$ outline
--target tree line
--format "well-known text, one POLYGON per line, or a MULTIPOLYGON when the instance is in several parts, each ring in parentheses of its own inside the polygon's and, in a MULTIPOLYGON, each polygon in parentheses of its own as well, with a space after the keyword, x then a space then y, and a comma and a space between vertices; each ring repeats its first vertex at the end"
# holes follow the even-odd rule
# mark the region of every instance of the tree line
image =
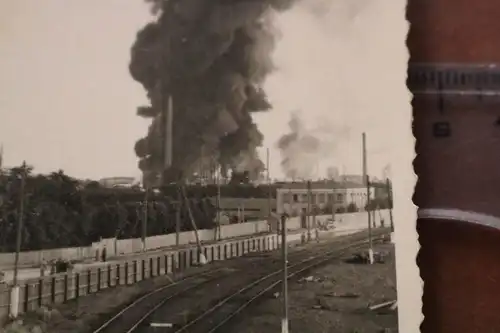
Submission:
POLYGON ((172 195, 166 193, 149 191, 146 206, 145 193, 140 187, 107 189, 94 182, 83 185, 80 181, 65 174, 62 170, 46 175, 33 174, 33 167, 21 166, 0 174, 0 252, 15 252, 17 228, 22 215, 21 241, 21 250, 35 250, 66 247, 87 246, 101 238, 116 237, 120 239, 141 237, 144 225, 148 236, 175 232, 176 211, 180 210, 181 231, 187 231, 192 229, 187 210, 188 205, 199 229, 212 228, 216 214, 216 208, 208 196, 201 194, 195 195, 189 191, 188 200, 179 201, 172 195), (147 223, 143 223, 147 214, 147 223))

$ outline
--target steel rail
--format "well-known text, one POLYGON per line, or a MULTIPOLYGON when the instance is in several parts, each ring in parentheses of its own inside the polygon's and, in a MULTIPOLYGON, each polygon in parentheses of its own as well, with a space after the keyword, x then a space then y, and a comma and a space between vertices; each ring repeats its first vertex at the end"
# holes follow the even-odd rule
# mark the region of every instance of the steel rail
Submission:
MULTIPOLYGON (((141 324, 142 324, 167 302, 184 294, 189 291, 203 286, 208 283, 228 275, 227 271, 228 268, 218 268, 201 273, 189 276, 160 287, 143 295, 124 308, 97 328, 91 333, 112 333, 116 331, 115 325, 119 325, 124 326, 123 319, 127 317, 131 323, 125 324, 126 328, 121 327, 120 331, 124 333, 131 333, 137 330, 141 324), (169 290, 187 283, 194 280, 210 276, 218 272, 226 272, 226 274, 215 276, 186 287, 172 294, 168 294, 169 290), (156 301, 153 306, 150 303, 150 308, 144 313, 144 311, 138 311, 143 313, 138 315, 136 310, 147 305, 153 300, 153 296, 156 301), (162 298, 159 294, 165 292, 162 298)), ((316 244, 313 248, 300 248, 291 253, 288 260, 295 260, 312 251, 320 251, 325 248, 330 248, 333 244, 341 247, 343 243, 352 244, 351 237, 356 237, 356 235, 346 235, 337 240, 337 242, 328 242, 316 244)), ((262 263, 268 265, 266 271, 273 269, 271 266, 279 264, 273 261, 275 257, 262 258, 262 263)), ((307 262, 315 259, 319 256, 313 257, 309 255, 307 259, 300 262, 307 262)), ((279 270, 267 275, 275 275, 283 270, 279 270)), ((363 235, 362 241, 365 245, 367 237, 363 235)), ((243 256, 255 254, 255 252, 247 252, 243 256)), ((326 253, 331 253, 338 252, 338 249, 326 253)), ((273 253, 275 250, 263 252, 273 253)), ((298 266, 296 263, 293 267, 298 266)))
MULTIPOLYGON (((277 281, 273 280, 271 284, 260 290, 256 294, 228 313, 224 313, 223 319, 217 322, 207 331, 206 328, 202 330, 196 330, 196 324, 203 324, 203 320, 209 320, 211 315, 217 315, 216 311, 221 310, 229 302, 264 283, 281 273, 283 269, 273 272, 254 281, 230 295, 222 299, 218 303, 181 327, 173 331, 173 333, 199 332, 208 333, 214 333, 230 322, 235 316, 239 314, 252 303, 274 288, 282 283, 281 277, 277 281)), ((336 249, 326 253, 319 255, 313 257, 288 266, 290 268, 295 270, 288 275, 288 279, 327 262, 339 258, 349 251, 367 245, 370 240, 366 239, 348 245, 340 249, 336 249)), ((379 236, 372 240, 378 242, 382 241, 385 237, 379 236)))
POLYGON ((122 309, 116 314, 101 325, 96 329, 91 332, 94 333, 104 333, 108 331, 112 332, 111 327, 113 324, 119 321, 130 313, 132 313, 139 306, 151 299, 152 296, 157 295, 162 292, 173 288, 194 280, 199 279, 204 277, 208 277, 208 279, 196 284, 183 289, 166 298, 154 305, 153 310, 149 310, 147 315, 142 315, 140 319, 134 321, 133 327, 126 332, 131 332, 143 321, 143 317, 146 317, 170 299, 180 294, 220 277, 221 276, 210 277, 211 275, 225 270, 222 267, 208 271, 188 276, 168 284, 145 294, 133 301, 133 302, 122 309))

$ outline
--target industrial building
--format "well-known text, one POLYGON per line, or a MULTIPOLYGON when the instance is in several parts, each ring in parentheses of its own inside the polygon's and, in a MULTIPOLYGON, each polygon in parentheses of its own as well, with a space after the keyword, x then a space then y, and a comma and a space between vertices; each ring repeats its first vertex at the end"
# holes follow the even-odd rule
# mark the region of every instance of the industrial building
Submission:
MULTIPOLYGON (((311 187, 309 190, 306 183, 287 183, 277 190, 276 198, 277 212, 278 214, 286 213, 292 216, 296 216, 302 212, 306 212, 310 202, 311 208, 322 209, 333 206, 336 210, 340 208, 346 209, 350 206, 354 207, 358 210, 363 210, 368 201, 367 196, 368 192, 366 186, 361 184, 348 182, 339 183, 331 181, 317 181, 311 183, 311 187)), ((370 188, 370 199, 375 198, 375 187, 370 188)))

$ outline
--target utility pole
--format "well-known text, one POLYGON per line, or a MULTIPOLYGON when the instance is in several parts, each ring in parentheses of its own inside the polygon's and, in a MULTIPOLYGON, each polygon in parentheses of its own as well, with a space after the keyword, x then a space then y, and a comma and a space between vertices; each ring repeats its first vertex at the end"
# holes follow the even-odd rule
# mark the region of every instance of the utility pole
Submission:
POLYGON ((269 171, 270 163, 270 153, 269 148, 266 148, 266 176, 268 188, 268 217, 270 217, 272 212, 272 193, 270 177, 270 169, 269 171))
POLYGON ((205 169, 204 164, 204 147, 202 144, 200 147, 200 153, 199 166, 199 170, 198 181, 200 184, 201 186, 204 182, 204 176, 205 178, 204 169, 205 169))
POLYGON ((19 257, 21 249, 22 241, 22 234, 24 226, 24 207, 25 195, 26 177, 27 167, 25 162, 23 162, 21 172, 20 196, 19 200, 18 216, 18 220, 16 232, 16 247, 14 271, 13 278, 13 282, 14 286, 18 286, 19 257))
POLYGON ((363 131, 362 136, 362 169, 363 183, 364 181, 366 186, 367 178, 367 167, 366 140, 366 135, 363 131))
POLYGON ((393 216, 392 212, 393 208, 392 188, 389 178, 387 178, 386 181, 386 187, 388 198, 389 210, 389 214, 391 233, 391 239, 394 232, 394 227, 393 216))
POLYGON ((24 226, 24 208, 27 166, 25 161, 23 162, 21 170, 20 198, 18 214, 18 220, 16 234, 16 248, 14 268, 13 281, 13 287, 11 290, 11 305, 10 312, 12 317, 16 318, 18 314, 19 300, 19 291, 20 291, 18 282, 19 266, 19 257, 21 249, 22 241, 22 234, 24 226))
POLYGON ((148 223, 148 218, 149 198, 149 187, 147 186, 146 185, 145 190, 143 205, 143 211, 142 226, 141 237, 142 247, 142 251, 146 251, 146 243, 148 223))
POLYGON ((312 195, 311 182, 309 179, 307 182, 307 214, 306 218, 307 236, 307 240, 308 242, 311 241, 311 205, 312 195))
POLYGON ((165 144, 164 166, 164 170, 168 170, 172 166, 173 160, 173 155, 172 157, 173 149, 173 99, 171 95, 169 95, 166 109, 164 112, 165 116, 164 121, 165 119, 165 140, 164 144, 165 144))
POLYGON ((216 173, 217 191, 216 204, 217 214, 216 216, 217 220, 215 240, 220 240, 221 220, 221 212, 222 214, 221 207, 221 196, 220 175, 220 168, 218 168, 216 173))
POLYGON ((287 248, 288 248, 287 243, 287 237, 286 216, 283 214, 281 217, 281 242, 282 252, 283 270, 282 293, 282 304, 283 308, 281 328, 282 328, 281 333, 289 333, 288 316, 288 287, 287 283, 288 273, 287 248))
MULTIPOLYGON (((372 215, 370 210, 367 210, 368 218, 368 231, 369 245, 369 249, 368 251, 370 264, 373 264, 374 262, 373 244, 372 241, 372 223, 371 219, 372 215)), ((366 203, 368 208, 370 205, 370 185, 369 176, 366 177, 367 198, 366 203)))
POLYGON ((180 240, 181 222, 181 210, 183 206, 182 203, 182 197, 180 191, 177 191, 177 203, 175 219, 175 223, 176 241, 177 248, 180 244, 180 240))
POLYGON ((332 188, 332 196, 331 207, 332 211, 331 213, 332 223, 336 222, 335 221, 336 205, 336 194, 335 187, 335 183, 334 181, 332 188))
POLYGON ((371 212, 368 208, 370 207, 370 184, 369 177, 367 173, 367 154, 366 139, 366 135, 363 131, 362 136, 362 155, 363 181, 365 184, 367 190, 366 197, 367 195, 366 204, 368 219, 368 225, 369 247, 368 253, 369 255, 369 260, 370 264, 373 264, 374 260, 373 248, 372 239, 372 225, 371 216, 372 218, 371 212))

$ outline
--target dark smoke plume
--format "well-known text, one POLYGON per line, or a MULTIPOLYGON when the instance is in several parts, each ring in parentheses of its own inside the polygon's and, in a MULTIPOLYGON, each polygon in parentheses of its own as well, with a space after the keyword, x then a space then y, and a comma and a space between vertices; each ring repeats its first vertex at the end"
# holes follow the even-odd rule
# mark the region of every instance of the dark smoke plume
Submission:
POLYGON ((271 56, 274 46, 274 31, 271 23, 273 12, 285 10, 293 4, 292 0, 145 0, 151 4, 156 19, 139 31, 131 52, 130 73, 146 90, 152 105, 138 108, 138 115, 153 119, 146 137, 136 142, 135 151, 140 160, 139 167, 146 174, 156 175, 162 168, 163 154, 163 133, 158 108, 169 95, 173 96, 174 113, 173 146, 173 165, 171 173, 178 177, 188 177, 194 172, 201 159, 217 160, 223 170, 248 171, 251 177, 259 174, 265 168, 255 149, 262 144, 263 137, 250 116, 252 112, 267 111, 271 107, 262 88, 263 81, 273 69, 271 56))
POLYGON ((314 174, 317 165, 317 161, 320 157, 322 150, 322 143, 320 139, 314 135, 313 131, 308 131, 300 118, 298 112, 293 112, 289 124, 290 132, 282 136, 277 143, 279 149, 282 157, 281 166, 284 173, 287 178, 296 179, 311 179, 314 174))

